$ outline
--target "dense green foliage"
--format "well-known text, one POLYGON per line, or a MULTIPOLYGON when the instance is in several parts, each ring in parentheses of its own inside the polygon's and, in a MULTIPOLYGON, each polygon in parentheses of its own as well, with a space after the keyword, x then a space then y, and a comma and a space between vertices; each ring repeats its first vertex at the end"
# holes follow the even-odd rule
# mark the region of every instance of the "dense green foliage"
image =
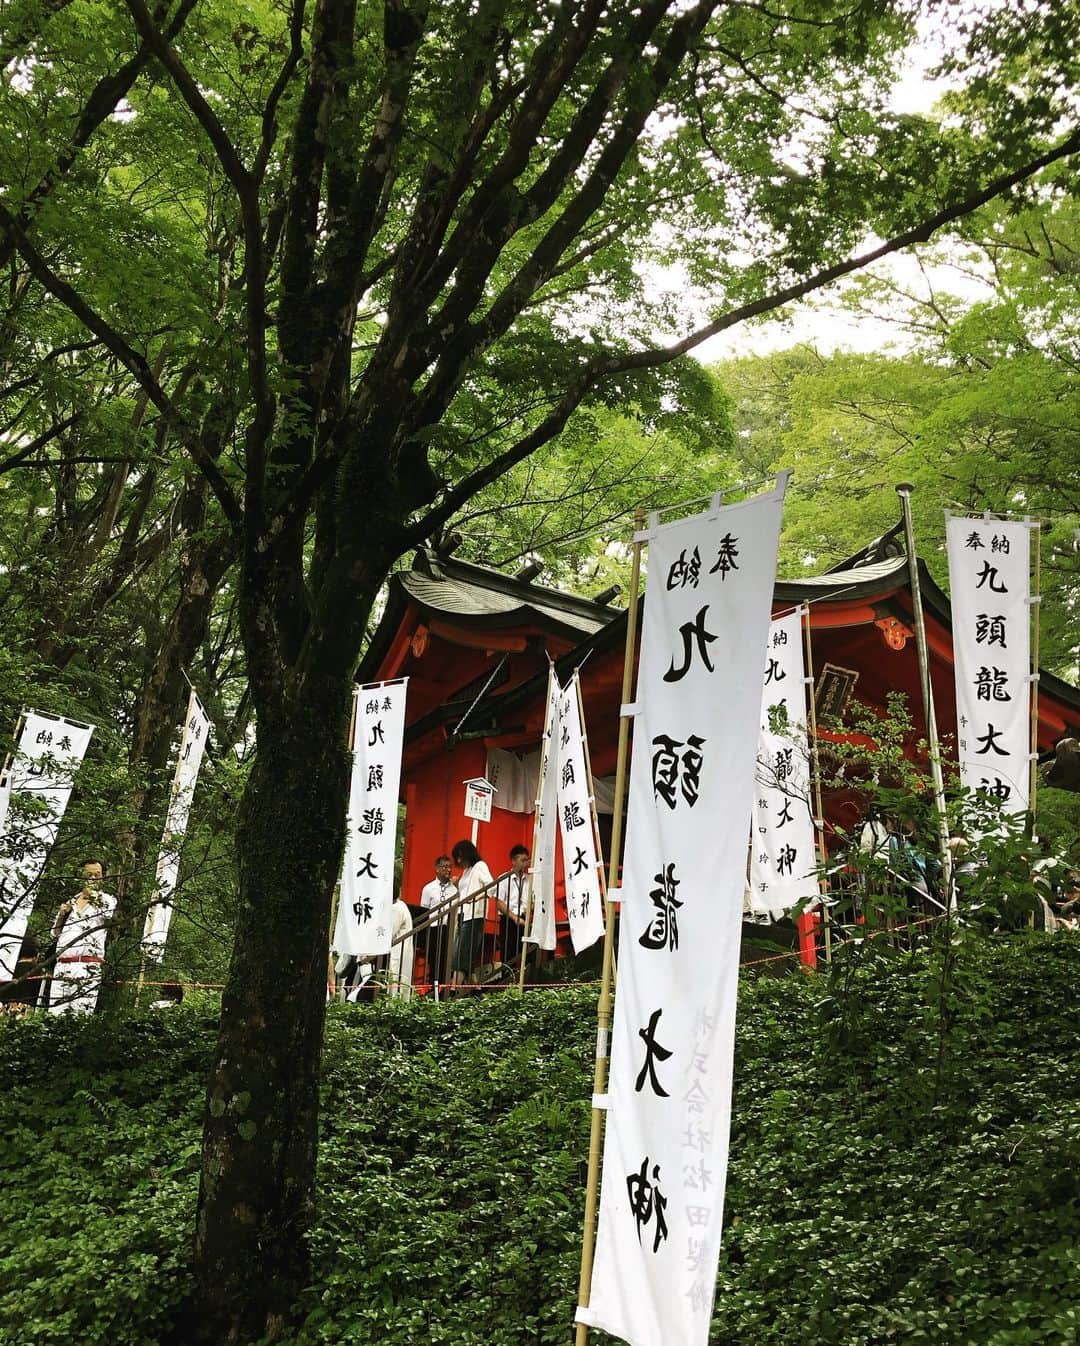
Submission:
MULTIPOLYGON (((1073 1087, 1080 1034, 1073 1006, 1080 972, 1080 939, 1057 936, 966 943, 943 1078, 936 1078, 935 979, 919 957, 864 964, 848 992, 857 1011, 840 1047, 833 1031, 838 1003, 825 978, 747 981, 740 1003, 731 1163, 713 1340, 731 1346, 794 1346, 799 1343, 1019 1346, 1069 1342, 1079 1329, 1075 1232, 1080 1214, 1080 1107, 1073 1087)), ((595 1009, 591 991, 495 996, 478 1003, 346 1007, 331 1016, 326 1048, 318 1223, 313 1236, 314 1274, 293 1346, 336 1346, 344 1340, 469 1345, 565 1342, 575 1301, 595 1009)), ((0 1214, 0 1342, 28 1346, 157 1344, 183 1291, 197 1179, 199 1102, 214 1031, 210 1016, 187 1007, 110 1025, 72 1020, 8 1025, 0 1039, 5 1199, 0 1214)))
POLYGON ((1042 664, 1075 682, 1080 654, 1076 617, 1080 591, 1080 333, 1078 297, 1080 223, 1071 179, 1049 174, 1037 203, 1024 210, 989 208, 971 217, 947 247, 920 250, 915 280, 903 285, 887 271, 852 282, 844 292, 847 312, 890 322, 899 340, 893 350, 825 355, 800 347, 762 359, 732 360, 717 368, 717 378, 735 403, 736 439, 747 474, 759 475, 783 465, 795 468, 795 484, 786 513, 781 573, 817 572, 842 560, 894 525, 900 510, 893 488, 900 481, 912 482, 920 551, 940 585, 948 590, 944 535, 945 511, 1023 513, 1041 521, 1042 664))

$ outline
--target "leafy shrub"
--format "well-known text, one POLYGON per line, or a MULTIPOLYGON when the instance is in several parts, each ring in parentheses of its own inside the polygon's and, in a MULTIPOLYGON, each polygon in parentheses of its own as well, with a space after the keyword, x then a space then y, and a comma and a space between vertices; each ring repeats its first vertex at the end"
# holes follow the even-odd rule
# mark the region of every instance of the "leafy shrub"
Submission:
MULTIPOLYGON (((913 1346, 1055 1346, 1078 1338, 1076 1227, 1080 1226, 1080 1106, 1074 1085, 1080 1033, 1075 1013, 1080 938, 1020 936, 970 948, 953 1015, 946 1090, 937 1088, 933 973, 917 959, 867 968, 858 985, 862 1032, 846 1052, 829 1041, 830 997, 823 977, 748 980, 741 993, 731 1160, 713 1339, 728 1346, 909 1344, 913 1346)), ((312 1235, 313 1276, 291 1346, 338 1346, 345 1341, 500 1346, 568 1341, 576 1298, 596 995, 584 988, 438 1005, 426 1002, 332 1009, 326 1043, 318 1223, 312 1235)), ((214 1027, 209 1015, 184 1008, 105 1025, 72 1019, 7 1025, 0 1034, 0 1158, 5 1176, 0 1222, 0 1341, 15 1346, 146 1346, 158 1342, 185 1287, 197 1179, 199 1116, 214 1027)))

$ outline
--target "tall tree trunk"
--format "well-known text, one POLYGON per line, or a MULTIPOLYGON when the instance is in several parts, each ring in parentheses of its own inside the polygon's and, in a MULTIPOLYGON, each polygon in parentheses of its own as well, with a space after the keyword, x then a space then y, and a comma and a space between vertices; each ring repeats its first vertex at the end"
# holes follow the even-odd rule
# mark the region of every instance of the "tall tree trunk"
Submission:
POLYGON ((349 763, 347 738, 352 681, 346 672, 305 683, 303 693, 267 698, 258 696, 257 757, 242 803, 238 843, 240 862, 240 914, 204 1118, 203 1165, 196 1234, 199 1299, 185 1324, 186 1340, 237 1342, 278 1336, 309 1271, 305 1237, 312 1217, 318 1124, 318 1076, 325 1007, 330 908, 344 845, 349 763))
POLYGON ((125 856, 121 881, 116 887, 117 905, 110 924, 106 947, 107 967, 98 1002, 98 1012, 106 1013, 131 1003, 142 960, 142 940, 147 910, 156 897, 155 869, 170 784, 167 768, 179 724, 187 705, 187 688, 182 672, 206 639, 216 593, 233 559, 233 548, 227 539, 216 539, 206 546, 191 545, 183 554, 180 595, 161 642, 151 670, 140 690, 135 716, 135 732, 129 756, 129 768, 141 778, 132 795, 135 824, 134 835, 117 839, 125 856))

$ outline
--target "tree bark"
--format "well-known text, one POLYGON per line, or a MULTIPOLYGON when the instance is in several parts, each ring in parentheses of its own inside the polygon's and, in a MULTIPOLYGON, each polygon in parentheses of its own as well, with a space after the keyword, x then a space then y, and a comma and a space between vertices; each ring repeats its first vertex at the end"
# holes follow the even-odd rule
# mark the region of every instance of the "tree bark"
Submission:
POLYGON ((346 671, 306 681, 303 693, 276 697, 258 696, 257 756, 242 803, 238 843, 240 863, 240 914, 204 1118, 203 1168, 196 1231, 196 1262, 199 1296, 183 1326, 186 1341, 239 1342, 278 1337, 309 1272, 306 1233, 311 1224, 318 1129, 318 1078, 325 1008, 330 909, 344 845, 349 768, 347 741, 352 682, 346 671))

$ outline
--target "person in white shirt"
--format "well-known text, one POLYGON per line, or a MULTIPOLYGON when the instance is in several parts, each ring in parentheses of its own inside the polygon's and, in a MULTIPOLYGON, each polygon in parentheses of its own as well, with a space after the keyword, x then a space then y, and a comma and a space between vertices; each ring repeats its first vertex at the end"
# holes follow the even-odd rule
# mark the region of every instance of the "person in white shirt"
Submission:
POLYGON ((74 898, 62 903, 51 931, 57 946, 55 966, 50 984, 49 1009, 51 1013, 92 1013, 96 1005, 100 984, 107 929, 116 907, 116 898, 100 889, 105 875, 102 861, 92 859, 81 862, 83 885, 74 898))
POLYGON ((463 900, 459 912, 460 923, 455 942, 452 964, 452 984, 459 987, 471 973, 482 949, 489 892, 481 892, 495 882, 489 869, 470 840, 461 840, 453 846, 452 855, 454 863, 461 871, 458 881, 458 890, 463 900))
POLYGON ((501 877, 495 892, 497 908, 500 914, 500 941, 503 963, 513 963, 520 953, 528 896, 528 871, 531 854, 525 845, 517 844, 509 851, 510 871, 501 877))
POLYGON ((413 969, 415 940, 412 933, 413 926, 412 915, 406 903, 399 897, 394 902, 392 912, 391 948, 388 963, 388 979, 389 995, 393 998, 410 998, 413 993, 413 969))
POLYGON ((436 915, 424 934, 423 951, 425 960, 427 980, 434 982, 443 978, 450 909, 444 905, 457 894, 458 890, 452 878, 451 859, 449 855, 439 855, 435 861, 434 868, 435 878, 423 887, 420 897, 420 905, 426 912, 443 907, 441 913, 436 915))

